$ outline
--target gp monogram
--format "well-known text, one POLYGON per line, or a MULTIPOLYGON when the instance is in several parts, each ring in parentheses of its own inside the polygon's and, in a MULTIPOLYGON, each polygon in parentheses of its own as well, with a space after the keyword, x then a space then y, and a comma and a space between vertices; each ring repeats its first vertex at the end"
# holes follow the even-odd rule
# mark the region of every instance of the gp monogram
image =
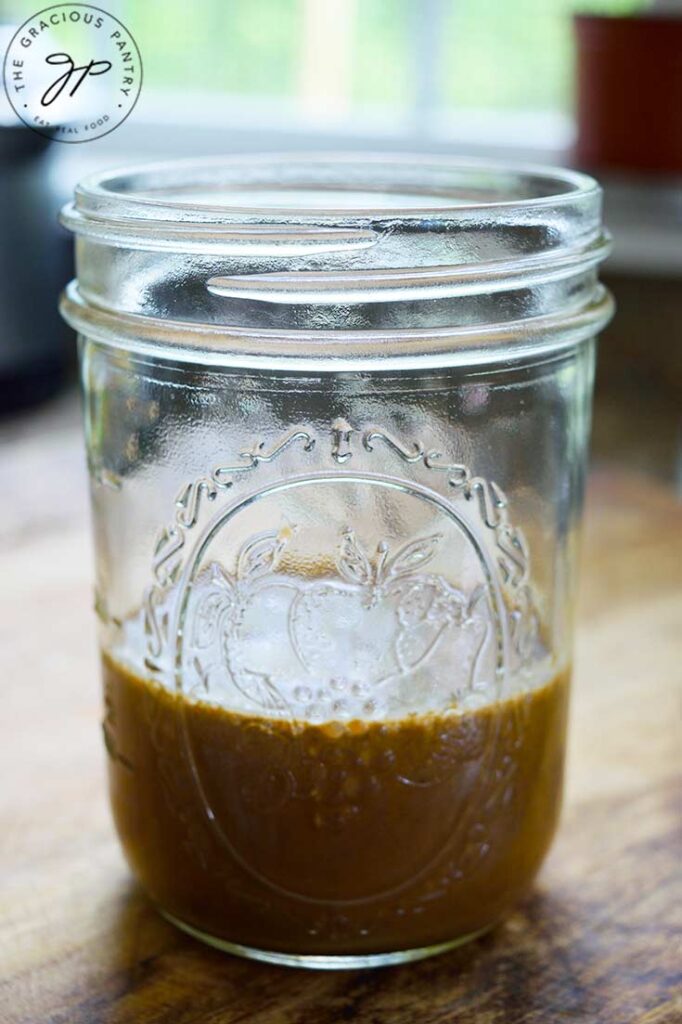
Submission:
POLYGON ((138 47, 130 31, 116 18, 106 11, 87 4, 57 4, 39 11, 21 25, 10 42, 4 61, 4 84, 7 96, 16 114, 29 128, 53 140, 70 143, 86 142, 110 133, 128 117, 137 101, 142 83, 142 63, 138 47))

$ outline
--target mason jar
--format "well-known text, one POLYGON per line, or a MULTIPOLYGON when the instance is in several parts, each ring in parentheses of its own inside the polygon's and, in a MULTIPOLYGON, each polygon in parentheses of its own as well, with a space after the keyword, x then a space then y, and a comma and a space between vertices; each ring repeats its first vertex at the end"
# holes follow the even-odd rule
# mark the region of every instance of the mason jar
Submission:
POLYGON ((595 335, 612 313, 596 271, 607 251, 598 185, 582 174, 562 170, 361 154, 205 160, 148 166, 88 177, 62 219, 76 234, 77 278, 62 297, 63 316, 78 331, 96 548, 96 596, 104 685, 104 727, 114 819, 130 867, 161 912, 187 932, 227 951, 278 963, 329 968, 388 964, 440 952, 492 928, 529 888, 552 840, 560 810, 575 596, 575 571, 590 415, 595 335))

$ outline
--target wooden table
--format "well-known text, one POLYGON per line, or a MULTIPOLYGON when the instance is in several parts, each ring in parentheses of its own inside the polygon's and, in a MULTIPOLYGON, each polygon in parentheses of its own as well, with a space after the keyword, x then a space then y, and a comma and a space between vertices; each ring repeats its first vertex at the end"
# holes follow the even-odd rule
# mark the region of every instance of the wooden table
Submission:
POLYGON ((0 820, 0 1021, 4 1024, 232 1024, 324 1024, 351 1020, 367 1024, 560 1024, 680 1024, 682 1013, 680 790, 675 777, 680 765, 679 687, 682 661, 682 512, 668 489, 644 477, 600 469, 592 476, 588 499, 566 810, 561 831, 531 897, 496 932, 458 951, 418 964, 375 971, 326 974, 288 970, 232 959, 192 941, 161 920, 132 883, 117 846, 108 814, 99 726, 99 693, 91 600, 91 554, 79 437, 72 412, 59 430, 17 428, 11 445, 6 431, 0 467, 4 500, 0 531, 0 633, 5 666, 2 709, 0 820))

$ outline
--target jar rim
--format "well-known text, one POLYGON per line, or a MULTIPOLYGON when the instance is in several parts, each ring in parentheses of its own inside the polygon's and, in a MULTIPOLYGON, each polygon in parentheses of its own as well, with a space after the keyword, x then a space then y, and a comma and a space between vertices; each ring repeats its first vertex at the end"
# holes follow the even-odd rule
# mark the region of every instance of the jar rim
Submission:
POLYGON ((569 204, 578 198, 602 194, 597 181, 581 171, 539 165, 445 156, 339 152, 308 153, 246 154, 227 158, 220 156, 156 162, 97 172, 87 176, 77 185, 73 210, 84 219, 76 230, 86 231, 89 217, 101 221, 134 221, 142 232, 155 230, 155 221, 211 226, 253 217, 286 221, 382 217, 423 218, 426 211, 432 216, 456 219, 459 213, 506 211, 569 204), (265 187, 290 196, 314 185, 335 193, 385 196, 428 197, 434 201, 412 205, 406 202, 312 205, 309 194, 303 205, 266 201, 265 187), (264 192, 261 203, 236 201, 245 194, 245 185, 264 192), (234 194, 235 202, 206 202, 200 190, 209 189, 214 195, 222 188, 227 201, 234 194))
POLYGON ((117 327, 129 346, 166 348, 172 358, 235 360, 240 364, 326 368, 414 365, 421 360, 443 360, 450 365, 520 356, 528 347, 560 346, 596 330, 608 316, 595 271, 610 249, 601 221, 601 189, 593 178, 574 170, 447 157, 353 153, 295 153, 217 157, 151 164, 89 175, 76 189, 75 202, 62 210, 62 222, 77 234, 78 284, 67 292, 62 312, 75 327, 113 343, 117 327))

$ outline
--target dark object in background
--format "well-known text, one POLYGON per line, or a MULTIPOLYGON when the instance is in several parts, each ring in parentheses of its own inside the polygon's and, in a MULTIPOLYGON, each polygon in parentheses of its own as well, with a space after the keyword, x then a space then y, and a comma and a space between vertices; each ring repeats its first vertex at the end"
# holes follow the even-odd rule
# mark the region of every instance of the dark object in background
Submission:
POLYGON ((579 165, 587 168, 662 173, 682 173, 682 16, 651 13, 631 16, 578 15, 575 20, 577 43, 577 101, 578 135, 576 158, 579 165))
POLYGON ((0 123, 0 332, 0 415, 37 403, 57 392, 65 381, 69 350, 68 337, 57 311, 58 294, 70 275, 70 246, 56 219, 59 202, 49 182, 50 141, 23 126, 0 123))

